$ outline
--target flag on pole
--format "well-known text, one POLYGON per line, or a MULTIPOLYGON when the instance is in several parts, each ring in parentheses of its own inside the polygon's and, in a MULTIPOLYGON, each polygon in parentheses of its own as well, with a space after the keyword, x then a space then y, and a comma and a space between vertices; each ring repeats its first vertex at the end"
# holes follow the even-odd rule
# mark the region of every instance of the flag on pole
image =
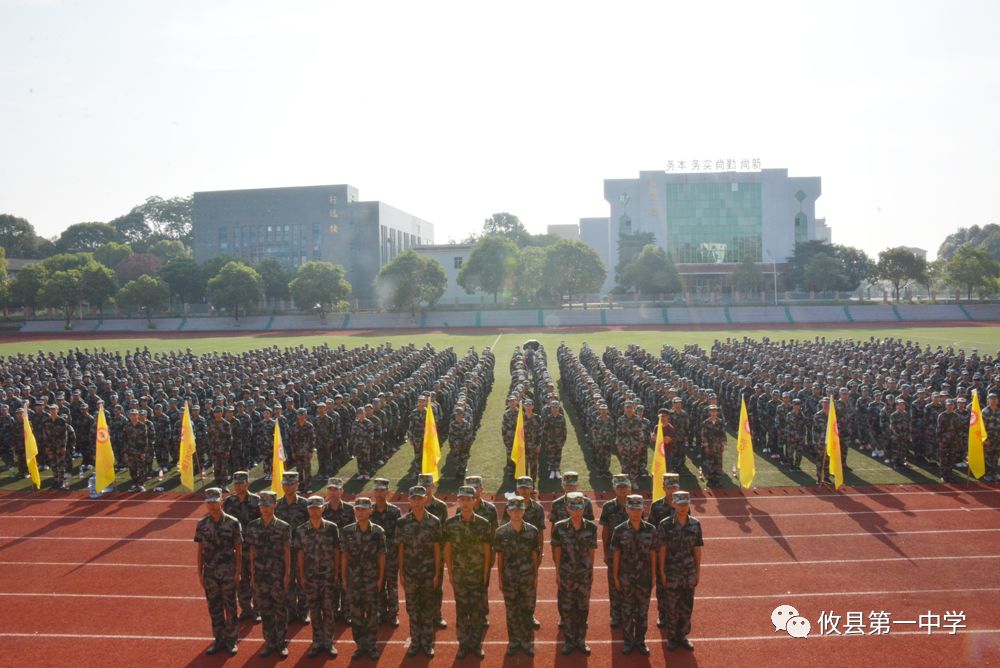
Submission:
POLYGON ((196 443, 190 416, 189 406, 186 401, 182 419, 181 438, 179 450, 179 467, 182 486, 193 492, 195 488, 194 477, 194 458, 196 454, 196 443))
POLYGON ((667 472, 667 467, 665 449, 665 442, 662 423, 658 419, 656 437, 652 467, 652 494, 654 502, 664 497, 665 493, 662 482, 663 478, 663 474, 667 472))
POLYGON ((752 435, 745 401, 745 397, 741 397, 741 408, 737 441, 737 461, 740 483, 743 488, 749 488, 755 476, 755 459, 753 450, 752 435))
POLYGON ((98 494, 115 483, 115 460, 104 410, 103 406, 99 406, 98 411, 96 431, 96 443, 95 490, 98 494))
POLYGON ((526 475, 526 461, 525 444, 524 423, 523 406, 519 403, 519 407, 511 455, 511 459, 515 464, 515 477, 521 477, 526 475))
POLYGON ((977 390, 974 389, 969 421, 968 448, 968 458, 969 472, 977 478, 982 478, 985 472, 984 441, 988 438, 983 419, 977 390))
POLYGON ((287 458, 282 439, 279 423, 275 422, 273 432, 272 473, 271 490, 280 497, 284 496, 284 491, 282 485, 282 479, 284 475, 287 458))
POLYGON ((438 469, 441 456, 440 445, 436 424, 430 401, 428 401, 426 409, 425 422, 422 451, 421 473, 426 474, 432 474, 436 484, 439 477, 439 473, 438 469))
POLYGON ((41 489, 40 475, 37 462, 38 449, 36 440, 32 430, 31 424, 28 419, 27 410, 23 411, 23 425, 25 456, 29 473, 35 489, 41 489))
POLYGON ((833 477, 835 489, 838 489, 843 486, 843 470, 841 456, 841 446, 839 436, 839 429, 837 424, 835 404, 832 395, 829 400, 830 409, 828 417, 826 433, 826 452, 828 460, 828 471, 833 477))

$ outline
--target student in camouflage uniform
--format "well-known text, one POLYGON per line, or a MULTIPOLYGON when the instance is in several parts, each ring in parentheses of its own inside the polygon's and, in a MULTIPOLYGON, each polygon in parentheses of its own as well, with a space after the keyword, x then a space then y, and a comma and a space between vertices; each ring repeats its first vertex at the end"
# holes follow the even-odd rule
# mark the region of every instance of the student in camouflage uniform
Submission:
POLYGON ((445 557, 456 602, 456 626, 459 645, 459 659, 471 652, 479 658, 483 657, 482 642, 485 631, 485 612, 483 602, 483 589, 487 586, 491 561, 491 529, 488 521, 474 513, 475 491, 472 487, 463 485, 459 490, 458 495, 461 513, 448 519, 445 524, 445 557))
POLYGON ((399 608, 398 597, 398 554, 395 548, 397 524, 402 515, 399 507, 387 501, 389 480, 385 478, 375 478, 373 482, 373 509, 369 520, 384 529, 387 548, 385 574, 382 588, 378 591, 379 601, 379 622, 395 628, 399 626, 398 613, 399 608))
POLYGON ((990 482, 997 482, 998 471, 998 458, 1000 458, 1000 397, 994 392, 990 392, 987 397, 987 406, 982 409, 982 415, 987 434, 987 440, 984 446, 986 473, 983 481, 990 482))
MULTIPOLYGON (((495 505, 482 497, 483 484, 481 476, 467 476, 463 483, 474 488, 476 495, 473 512, 489 521, 491 532, 490 537, 492 542, 500 522, 499 514, 495 505)), ((489 616, 489 583, 492 573, 492 565, 495 554, 491 551, 491 567, 487 577, 487 586, 483 592, 484 608, 486 616, 486 627, 490 627, 489 616)), ((460 508, 456 508, 456 515, 461 512, 460 508)))
POLYGON ((164 412, 162 404, 156 403, 153 409, 153 415, 150 421, 153 425, 154 429, 154 441, 153 448, 158 464, 159 470, 165 472, 174 465, 174 461, 171 456, 170 450, 171 436, 172 432, 169 416, 164 412))
MULTIPOLYGON (((69 486, 65 479, 66 475, 66 463, 67 454, 70 450, 72 428, 68 420, 59 414, 59 406, 51 403, 48 407, 48 418, 41 421, 41 429, 39 435, 40 444, 51 467, 53 488, 59 490, 68 490, 69 486)), ((23 450, 23 438, 21 444, 23 450)))
POLYGON ((228 468, 232 450, 232 440, 231 425, 223 418, 223 406, 214 406, 213 411, 213 419, 206 425, 206 436, 208 449, 211 454, 213 465, 214 484, 225 491, 228 483, 228 468))
POLYGON ((585 509, 591 506, 589 500, 578 492, 568 492, 566 505, 569 517, 556 522, 552 527, 551 544, 556 572, 557 600, 565 641, 560 653, 567 655, 576 649, 587 655, 592 651, 586 641, 589 613, 589 606, 593 580, 593 568, 597 542, 598 526, 591 520, 585 518, 585 509))
POLYGON ((657 544, 656 528, 643 520, 643 498, 639 495, 628 495, 626 503, 628 520, 615 527, 612 539, 614 585, 621 598, 621 609, 623 632, 623 654, 630 654, 634 648, 646 657, 650 654, 645 644, 645 635, 647 628, 647 616, 652 585, 656 578, 657 544))
POLYGON ((647 445, 647 432, 643 424, 643 418, 635 413, 634 403, 630 401, 624 401, 624 415, 618 418, 615 429, 616 439, 616 448, 622 467, 622 472, 630 476, 632 486, 636 485, 638 480, 645 472, 642 468, 642 463, 647 445))
POLYGON ((421 394, 418 398, 416 407, 409 413, 407 435, 413 449, 414 454, 414 458, 411 464, 411 470, 419 471, 422 464, 422 451, 426 417, 427 399, 425 395, 421 394))
POLYGON ((296 420, 289 428, 289 436, 288 445, 295 467, 298 472, 301 483, 307 488, 311 484, 312 474, 312 454, 315 450, 316 442, 315 428, 307 419, 308 415, 306 408, 298 408, 296 412, 296 420))
POLYGON ((524 417, 523 415, 523 423, 525 446, 526 474, 534 480, 538 480, 538 467, 542 438, 542 420, 540 416, 534 413, 534 402, 528 399, 523 402, 524 417))
POLYGON ((518 495, 509 499, 505 509, 511 521, 498 527, 493 544, 497 555, 497 567, 505 603, 508 635, 508 656, 513 656, 519 648, 531 657, 534 653, 533 621, 537 589, 536 577, 540 558, 538 547, 541 531, 524 520, 525 500, 518 495))
POLYGON ((610 478, 611 474, 610 468, 611 456, 616 444, 615 421, 608 411, 608 405, 602 402, 598 406, 598 416, 594 421, 594 425, 591 434, 596 473, 602 477, 610 478))
POLYGON ((125 451, 130 477, 132 481, 132 486, 128 491, 145 491, 144 486, 147 472, 146 455, 148 448, 148 433, 144 425, 139 422, 139 414, 137 409, 129 409, 128 414, 129 423, 124 426, 123 436, 125 451))
MULTIPOLYGON (((342 535, 344 529, 350 524, 355 523, 354 505, 342 500, 344 483, 341 478, 332 477, 328 479, 327 486, 326 507, 323 513, 324 519, 336 523, 342 535)), ((333 598, 334 611, 346 625, 350 623, 348 608, 344 594, 344 583, 337 576, 335 583, 333 598)))
MULTIPOLYGON (((569 518, 570 514, 567 505, 568 496, 573 493, 578 491, 579 481, 579 474, 575 471, 567 471, 561 474, 561 481, 564 494, 553 501, 551 505, 548 521, 550 525, 569 518)), ((586 502, 584 512, 584 518, 589 520, 594 521, 594 514, 592 504, 588 498, 584 497, 586 502)))
POLYGON ((612 480, 616 497, 603 503, 599 522, 601 526, 602 541, 610 601, 610 626, 615 629, 621 624, 621 597, 614 580, 611 541, 614 529, 628 519, 626 508, 627 497, 631 494, 631 485, 628 474, 616 474, 612 480))
POLYGON ((690 515, 690 497, 687 492, 675 491, 672 498, 676 513, 661 522, 658 528, 660 584, 669 591, 666 628, 667 636, 667 649, 672 650, 679 646, 692 651, 695 647, 687 637, 690 632, 695 590, 699 582, 703 541, 701 526, 697 519, 690 515))
POLYGON ((502 416, 501 423, 501 437, 505 447, 506 453, 506 461, 504 473, 505 477, 513 477, 515 469, 515 463, 511 460, 511 456, 516 429, 518 413, 518 397, 513 395, 508 398, 508 405, 502 416))
POLYGON ((441 522, 425 510, 426 490, 423 486, 416 485, 409 489, 411 511, 397 522, 396 537, 400 582, 405 594, 406 609, 410 624, 410 644, 406 655, 413 658, 421 649, 429 659, 434 656, 435 593, 438 587, 438 575, 444 557, 441 552, 442 532, 441 522))
MULTIPOLYGON (((417 477, 417 484, 424 487, 427 493, 425 505, 426 511, 437 518, 441 523, 443 536, 445 531, 448 518, 448 506, 434 495, 436 487, 433 475, 420 473, 417 477)), ((443 558, 438 575, 438 584, 435 594, 435 626, 440 629, 447 628, 447 624, 441 615, 443 595, 444 567, 445 560, 443 558)))
MULTIPOLYGON (((250 522, 260 517, 259 505, 260 497, 256 494, 249 492, 249 473, 245 471, 237 471, 233 475, 234 494, 227 496, 223 503, 223 513, 235 517, 240 523, 245 541, 247 537, 247 529, 250 522)), ((250 558, 244 558, 243 563, 243 569, 237 594, 238 601, 241 612, 238 619, 244 621, 252 619, 256 622, 261 622, 260 615, 255 608, 253 600, 252 581, 250 576, 251 562, 250 558)), ((244 555, 249 554, 246 542, 244 542, 244 555)))
MULTIPOLYGON (((826 396, 820 400, 820 409, 814 414, 812 424, 812 438, 816 463, 816 472, 817 486, 827 484, 827 469, 828 460, 826 448, 826 440, 827 426, 829 419, 829 400, 826 396)), ((869 407, 870 414, 873 407, 869 407)))
MULTIPOLYGON (((524 499, 525 511, 524 519, 538 530, 538 551, 540 560, 544 553, 544 532, 546 527, 545 512, 541 504, 533 498, 535 487, 531 477, 525 476, 517 479, 515 486, 517 495, 524 499)), ((505 508, 500 521, 501 525, 510 521, 510 517, 505 508)), ((539 621, 533 617, 532 623, 536 631, 541 626, 539 621)))
POLYGON ((350 424, 350 443, 357 461, 357 478, 361 480, 367 480, 373 475, 375 470, 374 466, 375 462, 372 458, 373 450, 376 446, 375 439, 375 430, 374 423, 368 419, 364 407, 359 407, 356 411, 356 420, 350 424))
MULTIPOLYGON (((294 471, 287 471, 282 478, 282 487, 285 495, 277 501, 275 512, 276 516, 288 524, 293 534, 300 525, 308 521, 309 517, 305 498, 297 494, 299 483, 298 473, 294 471)), ((291 556, 293 566, 289 586, 287 590, 286 610, 289 622, 297 619, 306 625, 310 622, 302 583, 299 579, 298 570, 294 565, 298 563, 298 551, 293 541, 291 556)))
POLYGON ((687 446, 690 435, 691 425, 691 416, 684 410, 682 397, 673 397, 672 402, 672 409, 670 413, 670 422, 674 428, 674 432, 671 451, 671 458, 668 462, 669 471, 680 471, 686 467, 687 446))
POLYGON ((907 406, 904 398, 898 396, 895 401, 895 410, 889 417, 889 435, 890 455, 886 462, 897 468, 905 467, 907 454, 911 448, 912 438, 911 418, 906 410, 907 406))
POLYGON ((322 517, 325 501, 322 496, 314 495, 306 499, 309 516, 309 520, 298 527, 293 534, 293 542, 298 553, 297 568, 300 581, 304 584, 312 625, 312 645, 306 654, 311 659, 324 651, 332 658, 338 656, 334 643, 334 594, 339 567, 339 530, 336 524, 322 517))
POLYGON ((231 415, 227 412, 226 418, 230 423, 233 436, 233 442, 234 466, 248 469, 256 465, 256 458, 253 449, 253 421, 251 417, 246 411, 244 401, 238 401, 235 405, 235 414, 231 415))
POLYGON ((783 461, 788 465, 798 468, 801 464, 801 459, 807 443, 809 432, 809 423, 805 415, 802 411, 802 404, 800 399, 796 398, 791 401, 791 409, 783 415, 783 429, 780 439, 784 448, 783 461))
MULTIPOLYGON (((648 523, 657 528, 663 520, 673 515, 672 494, 680 488, 678 473, 663 473, 662 484, 664 496, 651 504, 648 523)), ((657 579, 655 583, 658 616, 656 624, 658 628, 663 628, 666 622, 668 592, 657 579)))
POLYGON ((546 458, 549 470, 548 479, 558 479, 561 475, 560 470, 562 453, 567 433, 565 416, 558 401, 552 401, 549 405, 549 409, 542 419, 542 446, 546 454, 546 458))
POLYGON ((704 460, 703 467, 705 475, 710 485, 716 486, 720 484, 725 477, 723 469, 723 455, 726 442, 726 426, 724 420, 718 416, 718 406, 713 403, 708 406, 708 417, 701 423, 701 441, 704 454, 704 460))
POLYGON ((323 478, 331 476, 336 470, 333 458, 335 449, 335 444, 339 437, 339 415, 335 412, 328 412, 327 404, 320 402, 317 406, 317 415, 314 422, 318 468, 318 475, 323 478))
POLYGON ((286 633, 287 629, 286 597, 291 573, 291 530, 288 524, 275 516, 276 494, 271 491, 262 491, 259 500, 260 517, 251 521, 247 526, 245 545, 251 551, 247 559, 251 564, 251 575, 253 582, 254 598, 262 623, 262 631, 265 645, 259 655, 264 658, 277 651, 282 658, 288 657, 286 633))
POLYGON ((454 460, 456 478, 462 479, 465 475, 475 432, 475 428, 471 420, 465 418, 465 406, 457 405, 454 410, 454 414, 448 432, 448 440, 451 450, 450 458, 454 460))
POLYGON ((369 497, 358 497, 354 502, 356 522, 346 527, 341 537, 341 579, 344 585, 349 608, 353 637, 357 647, 351 658, 357 659, 366 655, 377 661, 379 654, 376 644, 376 635, 378 623, 378 605, 377 592, 383 588, 385 573, 385 559, 386 549, 385 532, 377 525, 370 522, 372 503, 369 497))
POLYGON ((941 481, 946 482, 951 475, 961 448, 961 435, 966 426, 960 414, 956 412, 956 399, 948 398, 945 402, 945 411, 938 416, 937 429, 938 455, 941 481))
POLYGON ((196 527, 194 539, 198 545, 197 558, 199 581, 205 593, 211 618, 214 641, 206 651, 209 656, 225 648, 232 656, 237 653, 237 609, 236 592, 242 570, 242 533, 237 519, 222 512, 221 496, 222 492, 220 488, 210 488, 205 491, 205 503, 208 514, 199 521, 196 527))

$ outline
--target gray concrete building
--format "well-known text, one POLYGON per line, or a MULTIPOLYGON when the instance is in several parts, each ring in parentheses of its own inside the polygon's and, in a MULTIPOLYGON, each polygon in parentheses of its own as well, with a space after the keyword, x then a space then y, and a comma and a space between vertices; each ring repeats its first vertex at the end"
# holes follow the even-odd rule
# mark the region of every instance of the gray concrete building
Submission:
POLYGON ((444 269, 448 280, 446 291, 438 301, 440 305, 480 304, 484 297, 482 293, 476 292, 469 294, 457 282, 458 273, 467 261, 474 247, 474 244, 447 244, 443 245, 434 245, 418 246, 414 248, 415 252, 425 257, 438 261, 444 269))
POLYGON ((268 258, 275 258, 287 269, 292 270, 311 260, 323 260, 344 266, 347 280, 352 283, 352 296, 363 306, 372 305, 374 298, 374 281, 379 269, 401 252, 415 246, 433 243, 433 224, 378 201, 359 201, 357 188, 349 185, 312 186, 194 192, 192 216, 194 257, 199 263, 219 254, 227 254, 244 260, 252 265, 268 258))

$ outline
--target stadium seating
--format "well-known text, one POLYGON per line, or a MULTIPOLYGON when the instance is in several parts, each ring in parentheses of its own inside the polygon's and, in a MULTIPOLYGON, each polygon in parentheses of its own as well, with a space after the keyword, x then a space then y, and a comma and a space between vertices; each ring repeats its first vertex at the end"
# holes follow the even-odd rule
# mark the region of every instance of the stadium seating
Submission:
POLYGON ((847 323, 849 322, 843 306, 789 306, 788 310, 792 318, 795 323, 847 323))
POLYGON ((729 311, 732 322, 742 324, 753 324, 758 323, 763 324, 788 323, 788 318, 784 307, 775 306, 773 307, 731 307, 729 311))
POLYGON ((857 306, 853 305, 848 307, 852 319, 856 322, 895 322, 899 320, 895 312, 891 306, 876 305, 866 306, 857 306))
POLYGON ((702 307, 698 308, 684 307, 668 307, 667 314, 669 324, 674 325, 726 324, 725 309, 720 307, 702 307))
POLYGON ((423 326, 428 328, 437 329, 453 327, 474 327, 476 324, 476 311, 431 311, 425 313, 422 319, 423 326))
POLYGON ((974 320, 981 321, 1000 321, 1000 304, 968 304, 963 305, 964 309, 974 320))
POLYGON ((601 314, 600 309, 595 309, 581 310, 577 309, 571 310, 554 310, 547 310, 543 312, 543 322, 546 327, 587 326, 597 326, 601 325, 601 314))
POLYGON ((960 321, 967 320, 967 318, 959 306, 955 305, 941 304, 929 304, 923 305, 901 304, 896 307, 903 321, 960 321))

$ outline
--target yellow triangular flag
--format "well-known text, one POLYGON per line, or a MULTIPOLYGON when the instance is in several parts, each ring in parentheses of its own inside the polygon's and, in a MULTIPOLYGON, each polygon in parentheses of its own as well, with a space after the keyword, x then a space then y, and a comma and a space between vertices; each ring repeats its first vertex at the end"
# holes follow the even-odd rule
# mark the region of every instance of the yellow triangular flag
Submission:
POLYGON ((181 482, 182 486, 193 492, 195 488, 194 477, 194 459, 196 451, 196 447, 195 438, 191 421, 188 403, 186 401, 182 420, 181 439, 179 451, 179 466, 181 482))
POLYGON ((285 495, 282 485, 282 480, 285 470, 284 464, 287 459, 282 440, 279 423, 275 420, 273 438, 272 467, 272 474, 271 489, 279 498, 285 495))
POLYGON ((38 453, 37 443, 27 414, 27 408, 23 413, 23 425, 25 456, 29 473, 35 489, 41 489, 40 475, 36 458, 38 453))
POLYGON ((974 389, 969 421, 968 448, 968 461, 970 473, 977 479, 986 474, 985 465, 984 442, 988 437, 983 419, 977 390, 974 389))
POLYGON ((430 401, 428 400, 426 409, 425 424, 422 451, 421 473, 426 474, 432 474, 436 484, 439 477, 438 468, 440 457, 440 445, 435 420, 430 401))
POLYGON ((749 488, 755 476, 755 459, 754 455, 751 430, 745 401, 745 397, 741 397, 741 408, 737 441, 737 461, 740 483, 743 488, 749 488))
POLYGON ((828 459, 828 471, 833 476, 835 489, 838 489, 843 486, 843 470, 841 456, 841 446, 839 436, 839 429, 837 424, 835 404, 832 395, 829 400, 830 410, 828 418, 826 433, 826 452, 828 459))
POLYGON ((526 476, 526 462, 525 445, 524 422, 523 407, 519 404, 518 418, 516 423, 515 434, 512 448, 511 459, 515 464, 515 478, 526 476))
POLYGON ((115 460, 104 410, 103 406, 99 405, 96 430, 96 443, 95 490, 98 494, 115 483, 115 460))
POLYGON ((665 443, 662 423, 658 419, 657 426, 657 432, 652 465, 652 493, 653 501, 657 501, 666 495, 662 485, 663 474, 667 472, 667 467, 665 449, 665 443))

